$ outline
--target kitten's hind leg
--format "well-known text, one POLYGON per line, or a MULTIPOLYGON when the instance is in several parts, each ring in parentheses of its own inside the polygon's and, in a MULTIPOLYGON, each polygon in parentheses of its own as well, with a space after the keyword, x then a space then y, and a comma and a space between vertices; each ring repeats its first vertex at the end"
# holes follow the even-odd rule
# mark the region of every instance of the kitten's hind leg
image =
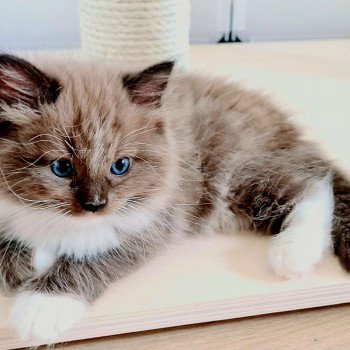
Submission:
POLYGON ((332 233, 334 246, 334 252, 339 258, 342 265, 346 271, 350 272, 350 184, 349 179, 345 177, 339 172, 335 172, 333 179, 333 188, 335 201, 332 233))
POLYGON ((320 261, 324 253, 330 249, 332 243, 331 230, 333 216, 334 202, 331 180, 328 176, 323 179, 312 184, 296 204, 293 210, 284 221, 282 231, 273 238, 271 247, 269 253, 269 263, 271 267, 277 275, 288 278, 299 276, 308 273, 314 265, 320 261))

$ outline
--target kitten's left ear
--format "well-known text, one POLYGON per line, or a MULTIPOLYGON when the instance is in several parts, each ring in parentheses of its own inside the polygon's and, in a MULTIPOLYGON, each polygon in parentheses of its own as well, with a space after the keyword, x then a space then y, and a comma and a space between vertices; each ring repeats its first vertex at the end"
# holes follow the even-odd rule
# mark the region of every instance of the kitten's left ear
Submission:
POLYGON ((166 88, 172 71, 174 66, 175 62, 171 61, 163 62, 150 67, 138 73, 124 76, 123 81, 123 86, 127 89, 131 102, 141 105, 145 105, 156 108, 160 106, 161 98, 166 88))
POLYGON ((25 60, 15 56, 6 54, 2 54, 0 57, 0 105, 4 103, 10 106, 19 103, 21 103, 33 108, 37 107, 43 102, 51 103, 55 102, 59 94, 60 86, 58 81, 48 76, 42 72, 33 65, 25 60))

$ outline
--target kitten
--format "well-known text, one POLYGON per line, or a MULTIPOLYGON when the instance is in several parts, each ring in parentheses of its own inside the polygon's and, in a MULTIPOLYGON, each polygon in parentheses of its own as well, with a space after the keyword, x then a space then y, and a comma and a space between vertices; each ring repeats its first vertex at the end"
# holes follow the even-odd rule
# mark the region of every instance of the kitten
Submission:
POLYGON ((311 270, 329 249, 333 249, 345 269, 350 270, 350 184, 310 143, 302 140, 298 131, 281 111, 264 98, 230 83, 181 73, 172 74, 173 62, 164 62, 137 73, 125 74, 112 64, 72 61, 52 61, 32 63, 11 55, 0 55, 0 218, 1 222, 0 285, 3 290, 17 294, 10 319, 22 338, 33 336, 47 342, 54 342, 59 334, 74 324, 82 315, 87 306, 95 301, 111 283, 125 276, 159 248, 164 242, 182 234, 231 227, 244 227, 273 236, 269 257, 270 266, 278 276, 289 277, 301 275, 311 270))

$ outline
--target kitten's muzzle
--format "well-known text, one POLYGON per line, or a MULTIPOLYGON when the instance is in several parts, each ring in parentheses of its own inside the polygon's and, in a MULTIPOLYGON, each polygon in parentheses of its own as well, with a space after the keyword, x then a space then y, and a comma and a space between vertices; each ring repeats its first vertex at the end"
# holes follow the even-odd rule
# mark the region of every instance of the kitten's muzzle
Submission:
POLYGON ((77 188, 75 195, 75 200, 73 203, 74 208, 78 214, 82 214, 82 212, 91 212, 93 213, 102 211, 106 207, 108 203, 108 187, 104 184, 95 180, 87 179, 86 181, 91 182, 90 186, 84 182, 77 188))
POLYGON ((101 200, 103 201, 95 202, 85 202, 81 203, 82 208, 87 211, 91 212, 95 212, 100 211, 106 206, 107 202, 107 200, 101 200))

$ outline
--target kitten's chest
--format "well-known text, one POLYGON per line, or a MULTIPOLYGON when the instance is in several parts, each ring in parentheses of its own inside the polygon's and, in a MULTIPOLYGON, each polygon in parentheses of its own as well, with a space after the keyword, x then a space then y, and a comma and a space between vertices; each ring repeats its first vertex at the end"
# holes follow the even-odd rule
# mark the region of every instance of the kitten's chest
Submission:
POLYGON ((53 225, 48 229, 42 229, 30 218, 25 216, 20 218, 16 218, 9 223, 8 232, 13 235, 25 246, 32 250, 32 262, 35 268, 39 271, 44 270, 60 257, 65 256, 79 260, 96 256, 114 248, 119 247, 121 243, 120 238, 114 226, 108 222, 94 223, 90 225, 70 225, 67 223, 53 225))
POLYGON ((33 267, 36 273, 40 274, 46 271, 57 261, 58 257, 54 252, 48 249, 40 248, 35 248, 33 251, 32 257, 32 261, 33 267))

